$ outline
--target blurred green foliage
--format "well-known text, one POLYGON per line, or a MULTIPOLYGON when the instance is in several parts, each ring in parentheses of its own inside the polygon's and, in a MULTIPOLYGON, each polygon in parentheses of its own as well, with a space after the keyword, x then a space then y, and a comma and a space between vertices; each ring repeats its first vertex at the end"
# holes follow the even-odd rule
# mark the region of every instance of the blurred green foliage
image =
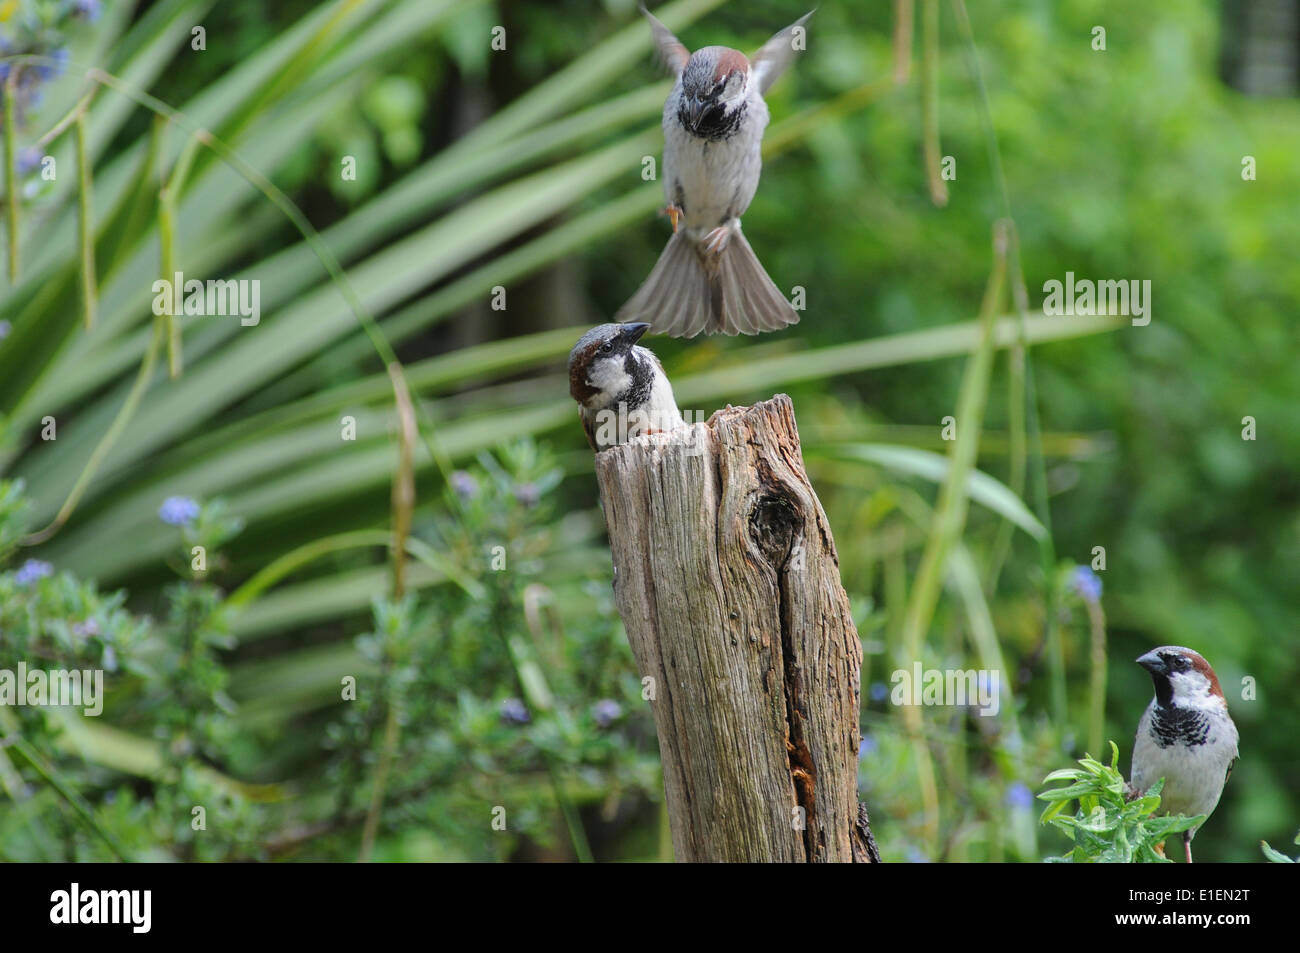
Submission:
MULTIPOLYGON (((23 111, 18 147, 28 148, 78 101, 85 65, 100 65, 185 111, 297 201, 399 352, 445 464, 422 455, 413 538, 434 555, 410 559, 411 593, 389 598, 391 551, 346 535, 389 527, 392 387, 372 343, 300 234, 230 165, 204 153, 178 206, 178 261, 187 273, 261 279, 265 320, 256 330, 203 318, 185 327, 186 374, 155 381, 67 526, 47 543, 19 554, 16 541, 53 517, 121 404, 148 338, 148 287, 159 266, 153 183, 193 130, 177 123, 153 153, 149 110, 101 88, 90 110, 101 303, 95 331, 79 328, 72 175, 23 177, 23 279, 0 292, 0 472, 27 479, 25 491, 0 483, 0 668, 28 654, 119 667, 102 720, 16 709, 17 733, 61 783, 14 755, 0 814, 0 854, 8 858, 145 856, 355 858, 393 719, 398 729, 373 856, 379 859, 661 858, 666 854, 654 730, 612 602, 590 458, 567 399, 562 360, 581 326, 604 320, 635 290, 667 238, 639 160, 657 153, 662 83, 631 0, 530 2, 106 3, 94 27, 67 20, 24 53, 67 49, 71 69, 37 77, 42 97, 23 111), (189 572, 191 537, 157 518, 163 499, 191 495, 220 527, 206 576, 189 572), (361 438, 340 452, 340 415, 355 417, 361 438), (494 286, 509 288, 507 312, 486 307, 494 286), (206 25, 207 50, 189 49, 192 23, 206 25), (39 438, 43 415, 58 416, 58 440, 39 438), (339 699, 344 676, 358 677, 357 703, 339 699), (210 806, 206 832, 192 830, 193 805, 210 806), (506 26, 508 49, 490 50, 492 26, 506 26), (492 546, 506 546, 507 571, 492 569, 492 546), (356 180, 339 175, 341 156, 356 158, 356 180), (490 827, 495 805, 509 817, 506 833, 490 827)), ((975 317, 991 267, 990 224, 1004 213, 977 87, 948 3, 940 4, 939 153, 956 159, 946 207, 931 204, 923 161, 918 44, 909 82, 892 85, 891 5, 822 4, 810 24, 809 50, 771 91, 770 157, 745 232, 777 284, 807 289, 808 312, 792 332, 751 340, 653 341, 690 411, 791 393, 810 474, 829 516, 864 645, 861 786, 886 860, 1041 860, 1069 844, 1037 829, 1029 785, 1082 752, 1095 692, 1096 617, 1067 581, 1104 546, 1104 737, 1130 738, 1152 688, 1132 659, 1157 644, 1189 644, 1213 662, 1242 735, 1242 759, 1197 847, 1198 860, 1260 861, 1258 841, 1288 838, 1300 813, 1300 711, 1287 700, 1300 663, 1300 486, 1296 328, 1300 103, 1242 97, 1217 77, 1222 25, 1211 0, 1180 0, 1142 11, 1118 0, 972 4, 971 15, 1032 314, 1051 278, 1150 279, 1151 325, 1036 344, 1028 356, 1048 498, 1054 566, 1002 508, 972 507, 925 645, 925 667, 981 668, 996 648, 1010 700, 996 719, 959 709, 924 712, 941 798, 939 842, 925 844, 915 755, 888 695, 889 672, 912 665, 899 640, 912 576, 931 528, 934 479, 861 452, 869 445, 947 453, 939 422, 955 409, 966 347, 925 339, 901 358, 888 356, 913 331, 948 332, 975 317), (1047 623, 1059 626, 1068 691, 1066 719, 1052 715, 1047 623), (1106 26, 1107 50, 1092 49, 1093 26, 1106 26)), ((794 0, 675 3, 682 40, 753 48, 806 10, 794 0)), ((1015 459, 1025 429, 1011 349, 995 363, 977 466, 1040 510, 1015 459)), ((76 168, 64 140, 51 145, 62 169, 76 168)))

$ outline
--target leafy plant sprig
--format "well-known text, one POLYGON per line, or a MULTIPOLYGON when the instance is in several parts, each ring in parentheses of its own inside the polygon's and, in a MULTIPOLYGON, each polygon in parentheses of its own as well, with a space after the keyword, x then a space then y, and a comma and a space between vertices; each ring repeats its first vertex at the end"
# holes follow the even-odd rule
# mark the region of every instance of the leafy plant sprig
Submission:
MULTIPOLYGON (((1300 863, 1300 857, 1292 858, 1273 848, 1269 845, 1267 841, 1261 841, 1261 847, 1265 855, 1270 862, 1277 863, 1300 863)), ((1298 832, 1294 841, 1295 844, 1300 845, 1300 832, 1298 832)))
POLYGON ((1156 849, 1170 836, 1195 827, 1205 820, 1204 816, 1154 816, 1160 805, 1164 779, 1160 779, 1144 795, 1134 796, 1118 767, 1119 753, 1115 742, 1111 742, 1112 761, 1108 766, 1087 755, 1078 762, 1081 767, 1061 769, 1048 774, 1043 783, 1064 780, 1072 782, 1068 786, 1044 790, 1036 797, 1049 802, 1039 821, 1054 825, 1075 843, 1073 850, 1059 857, 1049 858, 1052 862, 1097 863, 1172 862, 1156 849), (1079 803, 1073 816, 1063 813, 1073 800, 1079 803))

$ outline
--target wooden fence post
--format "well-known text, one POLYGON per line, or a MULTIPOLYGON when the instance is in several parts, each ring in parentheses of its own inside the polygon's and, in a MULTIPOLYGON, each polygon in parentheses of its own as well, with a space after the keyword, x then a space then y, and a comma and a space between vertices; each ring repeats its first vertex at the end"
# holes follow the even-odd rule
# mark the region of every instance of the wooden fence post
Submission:
POLYGON ((785 394, 747 408, 725 408, 705 423, 639 438, 596 455, 596 468, 612 551, 617 603, 641 674, 652 696, 674 848, 678 861, 843 862, 877 860, 866 813, 857 800, 861 647, 839 577, 838 558, 827 519, 804 470, 792 403, 785 394))

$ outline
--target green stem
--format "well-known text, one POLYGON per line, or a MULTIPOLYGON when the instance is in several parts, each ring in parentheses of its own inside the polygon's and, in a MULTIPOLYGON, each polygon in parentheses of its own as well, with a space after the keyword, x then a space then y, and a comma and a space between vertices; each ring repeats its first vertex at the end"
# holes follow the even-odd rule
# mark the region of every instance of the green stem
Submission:
MULTIPOLYGON (((392 532, 377 529, 352 531, 311 541, 278 558, 247 580, 226 599, 226 606, 241 607, 251 602, 269 588, 301 567, 329 554, 350 549, 393 545, 392 532)), ((465 574, 454 564, 423 541, 415 537, 407 537, 404 542, 404 552, 441 574, 468 594, 471 598, 480 599, 484 597, 484 590, 478 582, 465 574)))
MULTIPOLYGON (((1008 377, 1008 486, 1018 498, 1024 499, 1027 466, 1024 394, 1024 372, 1026 356, 1024 337, 1025 328, 1022 320, 1017 326, 1018 338, 1007 351, 1008 377)), ((1000 574, 1009 553, 1016 526, 1009 520, 1003 520, 999 525, 989 560, 986 589, 991 595, 996 589, 1000 574)))
POLYGON ((912 591, 904 626, 904 649, 907 660, 919 659, 935 607, 948 554, 964 528, 968 498, 964 489, 976 459, 988 390, 988 380, 994 347, 993 334, 998 306, 1002 297, 1006 271, 1005 234, 1002 222, 995 229, 995 256, 980 312, 980 337, 965 369, 955 416, 958 435, 951 455, 952 462, 938 497, 933 524, 912 591))
POLYGON ((387 783, 395 753, 399 732, 399 718, 396 704, 390 699, 388 705, 382 751, 378 767, 371 801, 365 819, 358 862, 367 863, 371 860, 387 783))
POLYGON ((80 244, 81 280, 85 327, 89 331, 94 325, 96 305, 96 276, 90 159, 87 141, 86 117, 84 111, 77 113, 74 129, 75 144, 79 183, 78 206, 78 231, 80 244))
POLYGON ((1090 689, 1090 711, 1088 741, 1088 751, 1101 751, 1103 743, 1107 673, 1107 650, 1105 617, 1100 602, 1088 599, 1086 603, 1090 626, 1090 662, 1091 666, 1090 689))
MULTIPOLYGON (((417 430, 408 390, 397 363, 388 366, 396 398, 399 422, 399 463, 394 473, 391 500, 392 537, 390 546, 392 570, 392 597, 400 603, 405 594, 405 569, 406 545, 409 539, 415 498, 413 446, 417 430)), ((361 863, 368 863, 371 859, 389 776, 399 740, 400 722, 397 699, 389 697, 383 743, 370 804, 363 829, 359 858, 361 863)))
POLYGON ((414 445, 418 430, 415 420, 409 390, 398 366, 394 363, 388 367, 396 399, 399 428, 399 456, 398 465, 394 473, 391 498, 392 524, 391 562, 393 577, 393 597, 399 601, 405 594, 405 569, 406 545, 410 535, 415 502, 414 445))
POLYGON ((44 528, 24 538, 23 544, 29 546, 41 543, 49 539, 64 525, 75 509, 91 480, 133 416, 152 379, 154 367, 165 332, 164 318, 156 315, 151 340, 143 358, 138 374, 124 403, 95 448, 64 503, 52 521, 44 528))
POLYGON ((894 0, 894 28, 892 46, 894 69, 893 81, 897 85, 903 85, 909 80, 911 68, 911 55, 914 20, 914 0, 894 0))
POLYGON ((6 192, 6 222, 8 246, 8 276, 11 284, 17 284, 19 272, 19 211, 20 185, 17 174, 15 141, 16 135, 14 86, 18 71, 12 64, 3 86, 3 108, 4 156, 6 192))
POLYGON ((80 100, 43 135, 37 139, 34 144, 38 149, 42 149, 56 139, 83 115, 88 108, 93 98, 93 90, 80 100))
MULTIPOLYGON (((160 252, 160 278, 169 286, 173 285, 175 272, 174 253, 175 248, 174 207, 165 187, 159 194, 158 221, 160 252)), ((180 304, 180 288, 174 288, 170 305, 161 316, 164 326, 167 345, 169 375, 173 380, 179 376, 181 369, 181 350, 179 322, 177 314, 180 304)))
POLYGON ((938 0, 923 0, 922 15, 923 45, 922 76, 921 88, 924 154, 928 185, 932 201, 937 207, 945 207, 948 201, 948 191, 941 172, 939 120, 939 19, 938 0))
POLYGON ((264 591, 303 566, 332 553, 351 549, 390 545, 391 533, 376 529, 348 532, 314 540, 295 549, 273 561, 237 588, 226 600, 226 606, 237 608, 252 602, 264 591))
MULTIPOLYGON (((159 190, 158 207, 160 242, 160 268, 162 280, 172 285, 175 274, 175 223, 176 201, 197 153, 198 138, 190 138, 181 152, 170 174, 159 190)), ((180 290, 178 286, 172 300, 172 306, 166 313, 169 376, 174 380, 180 376, 183 364, 182 336, 178 310, 180 302, 180 290)))
MULTIPOLYGON (((963 489, 977 457, 994 348, 994 327, 1003 292, 1006 269, 1006 223, 997 222, 994 229, 994 261, 980 311, 980 338, 966 365, 956 411, 957 439, 951 455, 952 462, 938 498, 933 520, 908 603, 903 630, 904 660, 909 663, 921 660, 926 635, 934 613, 949 556, 960 537, 965 524, 969 499, 963 489)), ((909 704, 903 707, 904 720, 916 759, 922 798, 924 822, 923 832, 932 854, 938 848, 939 801, 932 758, 923 736, 923 718, 919 705, 909 704)))

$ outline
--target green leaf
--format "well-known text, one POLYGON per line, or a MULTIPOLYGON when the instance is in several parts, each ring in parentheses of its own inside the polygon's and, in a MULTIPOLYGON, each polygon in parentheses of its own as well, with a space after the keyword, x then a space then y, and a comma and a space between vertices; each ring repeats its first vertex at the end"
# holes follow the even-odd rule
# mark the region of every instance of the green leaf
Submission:
POLYGON ((1271 847, 1267 842, 1261 840, 1261 847, 1264 854, 1270 862, 1277 863, 1296 863, 1297 861, 1271 847))
MULTIPOLYGON (((877 464, 897 472, 920 477, 940 485, 948 478, 952 461, 948 456, 923 449, 896 445, 876 444, 861 444, 849 446, 832 446, 828 452, 841 459, 860 460, 877 464)), ((1022 500, 1004 484, 982 471, 972 470, 965 480, 964 489, 969 498, 1003 517, 1035 538, 1042 538, 1047 532, 1022 500)))

